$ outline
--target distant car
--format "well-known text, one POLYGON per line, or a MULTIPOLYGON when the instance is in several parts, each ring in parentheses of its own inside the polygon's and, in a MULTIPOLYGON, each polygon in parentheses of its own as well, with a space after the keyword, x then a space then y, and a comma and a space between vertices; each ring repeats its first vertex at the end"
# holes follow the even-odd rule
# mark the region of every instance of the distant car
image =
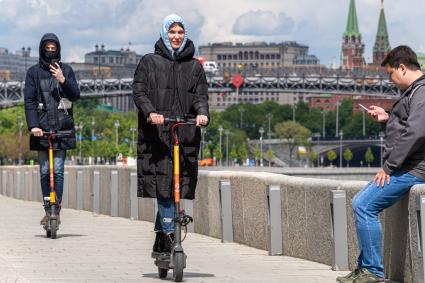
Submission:
POLYGON ((214 162, 213 158, 207 158, 199 160, 199 166, 214 166, 214 162))
POLYGON ((217 75, 219 71, 217 63, 214 61, 205 61, 203 64, 204 69, 206 73, 211 73, 209 74, 217 75))

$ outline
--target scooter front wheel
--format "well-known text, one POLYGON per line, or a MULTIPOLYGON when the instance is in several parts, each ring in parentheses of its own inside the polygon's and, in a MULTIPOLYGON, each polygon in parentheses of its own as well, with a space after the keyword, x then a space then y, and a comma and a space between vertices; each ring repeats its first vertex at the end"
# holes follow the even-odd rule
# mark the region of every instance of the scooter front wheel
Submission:
POLYGON ((174 254, 173 259, 174 263, 173 274, 173 278, 174 282, 181 282, 183 279, 183 270, 185 266, 185 256, 183 252, 178 252, 174 254))

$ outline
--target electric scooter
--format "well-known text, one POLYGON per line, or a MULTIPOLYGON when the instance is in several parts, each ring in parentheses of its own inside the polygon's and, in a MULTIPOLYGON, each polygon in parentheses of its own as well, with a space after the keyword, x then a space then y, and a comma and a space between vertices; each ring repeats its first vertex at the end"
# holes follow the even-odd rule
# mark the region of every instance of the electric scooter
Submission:
POLYGON ((57 231, 59 228, 58 217, 60 209, 60 200, 58 200, 56 192, 54 185, 54 168, 53 147, 52 140, 57 137, 68 136, 72 134, 72 130, 68 130, 66 131, 52 131, 43 133, 43 137, 47 137, 48 142, 49 146, 48 152, 49 160, 49 177, 50 193, 48 197, 44 197, 44 203, 48 202, 49 206, 47 211, 49 215, 49 220, 43 228, 45 229, 47 238, 56 239, 57 237, 57 231))
MULTIPOLYGON (((191 216, 185 214, 185 211, 180 206, 180 146, 177 134, 178 127, 182 125, 196 125, 195 119, 184 119, 176 117, 178 118, 165 118, 163 123, 171 125, 171 134, 174 142, 173 145, 173 161, 174 169, 173 173, 174 199, 175 214, 173 220, 175 224, 174 241, 170 256, 159 253, 153 252, 151 257, 155 259, 154 263, 158 268, 158 274, 160 278, 166 278, 169 269, 173 269, 173 280, 180 283, 183 279, 183 270, 186 266, 186 260, 187 256, 184 252, 182 245, 182 243, 185 239, 187 234, 187 226, 190 222, 194 222, 191 216), (182 240, 182 228, 185 228, 185 234, 182 240)), ((150 118, 147 118, 148 123, 151 123, 150 118)))

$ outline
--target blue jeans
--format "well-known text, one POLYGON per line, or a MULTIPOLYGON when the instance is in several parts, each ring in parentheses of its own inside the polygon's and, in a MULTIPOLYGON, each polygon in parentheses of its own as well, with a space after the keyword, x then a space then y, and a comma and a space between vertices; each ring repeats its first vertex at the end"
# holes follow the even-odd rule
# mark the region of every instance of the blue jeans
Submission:
MULTIPOLYGON (((54 187, 59 203, 61 202, 63 193, 64 169, 64 165, 66 157, 66 150, 53 150, 54 166, 54 187)), ((40 165, 40 175, 42 192, 43 196, 43 201, 46 209, 46 203, 44 200, 45 197, 49 197, 50 193, 50 181, 49 162, 48 151, 38 151, 38 161, 40 165)))
POLYGON ((425 183, 425 181, 407 172, 397 171, 390 178, 390 184, 385 183, 384 187, 377 187, 375 183, 371 181, 358 193, 354 197, 352 203, 357 231, 357 235, 360 252, 357 263, 359 268, 365 268, 379 277, 384 277, 384 269, 382 261, 382 229, 378 214, 386 208, 390 207, 404 196, 410 189, 413 185, 425 183))
POLYGON ((155 231, 161 231, 166 233, 173 232, 174 232, 175 227, 174 226, 174 220, 173 222, 175 211, 174 200, 172 197, 167 199, 161 198, 157 198, 158 208, 158 210, 155 223, 155 231))

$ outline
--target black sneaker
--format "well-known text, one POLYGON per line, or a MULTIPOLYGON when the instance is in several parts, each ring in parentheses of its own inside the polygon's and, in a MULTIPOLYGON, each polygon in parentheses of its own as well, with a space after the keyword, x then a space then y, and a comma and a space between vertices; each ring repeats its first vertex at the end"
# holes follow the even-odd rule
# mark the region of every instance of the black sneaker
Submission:
POLYGON ((345 276, 341 276, 336 278, 336 281, 340 283, 345 283, 352 282, 359 276, 360 272, 361 269, 358 268, 356 269, 345 276))
POLYGON ((161 253, 162 249, 163 251, 164 241, 164 233, 160 232, 156 232, 156 236, 154 245, 153 246, 153 252, 156 253, 161 253))
POLYGON ((170 233, 168 234, 164 234, 165 236, 163 248, 161 252, 161 253, 166 254, 171 254, 171 251, 173 247, 174 243, 174 233, 170 233))

